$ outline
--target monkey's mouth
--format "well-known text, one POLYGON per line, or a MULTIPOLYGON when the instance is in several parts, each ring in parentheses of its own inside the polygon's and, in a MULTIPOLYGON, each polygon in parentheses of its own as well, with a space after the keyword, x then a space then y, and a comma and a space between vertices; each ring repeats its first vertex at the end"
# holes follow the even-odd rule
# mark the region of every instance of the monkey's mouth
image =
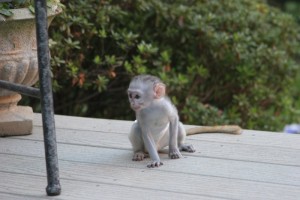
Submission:
POLYGON ((138 111, 142 109, 142 107, 140 106, 131 106, 131 107, 134 111, 138 111))

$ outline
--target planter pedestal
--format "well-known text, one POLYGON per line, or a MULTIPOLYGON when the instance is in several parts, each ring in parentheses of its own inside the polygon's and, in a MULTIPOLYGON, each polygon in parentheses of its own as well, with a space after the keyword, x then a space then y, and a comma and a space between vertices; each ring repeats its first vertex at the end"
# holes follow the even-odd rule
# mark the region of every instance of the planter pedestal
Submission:
POLYGON ((33 123, 32 125, 33 116, 33 112, 31 107, 25 106, 17 106, 17 102, 21 99, 21 95, 17 94, 10 96, 4 96, 0 97, 0 137, 7 136, 20 135, 21 132, 23 136, 32 132, 33 123))
POLYGON ((0 112, 0 117, 1 115, 0 122, 0 137, 6 136, 23 135, 27 135, 32 133, 33 123, 32 124, 33 118, 33 112, 31 107, 25 106, 19 106, 12 110, 4 111, 0 112))

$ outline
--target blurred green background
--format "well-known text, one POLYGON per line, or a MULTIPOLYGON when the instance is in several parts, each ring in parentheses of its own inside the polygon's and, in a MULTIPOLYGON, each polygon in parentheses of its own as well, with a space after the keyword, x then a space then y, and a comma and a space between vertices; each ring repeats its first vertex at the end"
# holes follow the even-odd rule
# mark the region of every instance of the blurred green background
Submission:
MULTIPOLYGON (((183 123, 205 125, 224 124, 239 124, 242 128, 278 131, 282 130, 285 124, 300 122, 300 26, 300 5, 298 1, 260 0, 197 0, 193 1, 169 0, 164 1, 156 0, 83 0, 71 1, 61 0, 66 7, 63 13, 55 18, 49 30, 55 107, 55 114, 92 117, 133 120, 134 114, 129 107, 126 91, 130 79, 136 74, 147 73, 160 77, 167 85, 168 94, 178 109, 183 123)), ((40 109, 39 100, 23 97, 22 104, 32 105, 37 113, 40 109)))

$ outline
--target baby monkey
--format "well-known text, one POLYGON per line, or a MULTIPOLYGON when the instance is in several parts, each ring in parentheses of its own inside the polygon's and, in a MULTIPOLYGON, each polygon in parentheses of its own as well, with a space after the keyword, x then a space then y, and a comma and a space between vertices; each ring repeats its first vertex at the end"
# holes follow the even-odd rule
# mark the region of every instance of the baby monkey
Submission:
POLYGON ((139 75, 134 77, 130 83, 128 90, 128 96, 131 108, 136 112, 136 120, 132 126, 129 136, 129 139, 132 145, 134 153, 132 161, 141 161, 149 154, 152 161, 146 166, 150 168, 158 167, 163 164, 160 160, 158 153, 158 151, 168 146, 169 148, 169 157, 172 159, 177 159, 182 157, 180 151, 195 152, 194 146, 184 143, 186 135, 208 132, 221 132, 235 134, 240 134, 242 130, 239 126, 214 126, 196 127, 185 131, 183 125, 179 120, 177 109, 166 95, 166 86, 159 78, 149 75, 139 75))

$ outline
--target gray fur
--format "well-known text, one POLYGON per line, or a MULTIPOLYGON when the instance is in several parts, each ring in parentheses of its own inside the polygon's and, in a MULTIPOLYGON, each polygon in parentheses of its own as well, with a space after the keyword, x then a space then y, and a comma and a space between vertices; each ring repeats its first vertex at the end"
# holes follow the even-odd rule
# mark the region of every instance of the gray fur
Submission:
POLYGON ((169 148, 169 157, 172 159, 177 159, 182 157, 180 151, 195 152, 195 150, 192 145, 186 145, 184 142, 186 136, 186 132, 182 124, 179 120, 177 110, 168 97, 164 95, 165 86, 159 78, 149 75, 140 75, 133 78, 128 89, 128 96, 131 107, 136 113, 136 120, 132 126, 129 138, 133 148, 134 153, 133 160, 136 161, 140 161, 147 157, 149 152, 152 162, 146 166, 151 167, 158 167, 163 164, 160 160, 158 153, 158 151, 168 146, 169 148), (163 96, 156 95, 161 93, 163 90, 163 96), (156 88, 160 88, 159 92, 156 91, 156 88))

